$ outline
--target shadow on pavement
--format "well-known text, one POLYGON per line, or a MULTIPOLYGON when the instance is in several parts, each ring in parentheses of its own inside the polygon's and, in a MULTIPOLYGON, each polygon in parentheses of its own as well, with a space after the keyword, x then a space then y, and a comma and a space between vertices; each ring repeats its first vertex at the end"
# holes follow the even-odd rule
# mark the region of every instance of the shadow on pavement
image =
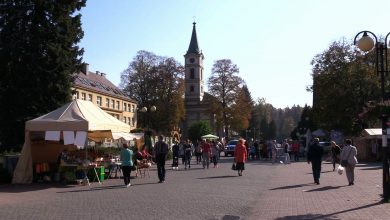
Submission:
POLYGON ((306 215, 288 216, 283 217, 275 218, 275 220, 289 220, 293 219, 306 220, 318 219, 325 220, 337 220, 341 219, 333 216, 327 216, 329 217, 319 214, 306 214, 306 215))
POLYGON ((381 167, 370 167, 368 168, 363 168, 359 170, 378 170, 383 168, 381 167))
POLYGON ((269 189, 272 190, 278 190, 289 189, 302 187, 311 185, 313 184, 300 184, 296 185, 286 186, 280 187, 269 189))
POLYGON ((216 176, 208 177, 196 178, 199 179, 213 179, 224 178, 239 177, 235 175, 225 175, 223 176, 216 176))
POLYGON ((51 188, 59 188, 57 189, 72 188, 78 186, 76 185, 66 185, 58 183, 34 183, 30 184, 14 184, 0 185, 0 194, 1 192, 14 193, 21 193, 25 192, 36 191, 45 190, 51 188))
POLYGON ((305 191, 303 192, 312 192, 321 191, 332 190, 337 189, 342 187, 346 187, 344 186, 326 186, 324 187, 318 188, 305 191))
POLYGON ((371 204, 370 204, 354 208, 350 209, 348 209, 332 213, 324 215, 320 214, 311 214, 292 216, 288 216, 277 218, 274 219, 276 220, 281 220, 300 219, 312 219, 331 220, 337 220, 342 218, 336 216, 336 215, 344 213, 351 212, 375 206, 383 204, 382 202, 376 202, 371 204))

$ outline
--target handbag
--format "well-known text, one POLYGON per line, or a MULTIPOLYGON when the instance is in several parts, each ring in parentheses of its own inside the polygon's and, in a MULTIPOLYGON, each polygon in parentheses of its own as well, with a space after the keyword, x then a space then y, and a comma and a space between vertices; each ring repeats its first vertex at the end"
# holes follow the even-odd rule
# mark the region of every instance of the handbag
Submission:
POLYGON ((232 165, 232 170, 238 170, 236 169, 236 165, 235 161, 232 165))
POLYGON ((342 159, 340 165, 343 167, 347 167, 348 165, 348 159, 350 155, 352 149, 350 149, 347 159, 343 160, 342 159))

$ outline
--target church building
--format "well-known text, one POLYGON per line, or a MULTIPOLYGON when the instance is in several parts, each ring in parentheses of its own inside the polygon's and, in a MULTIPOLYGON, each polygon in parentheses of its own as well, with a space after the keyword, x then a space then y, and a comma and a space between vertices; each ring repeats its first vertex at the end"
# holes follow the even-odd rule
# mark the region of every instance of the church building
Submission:
POLYGON ((184 136, 187 136, 187 131, 190 126, 195 123, 201 121, 205 121, 209 123, 212 130, 212 133, 217 134, 215 119, 214 115, 210 112, 208 107, 210 102, 214 97, 204 91, 205 88, 204 83, 206 80, 204 77, 204 68, 203 64, 204 56, 202 52, 199 48, 196 31, 195 22, 193 24, 192 34, 189 46, 187 52, 184 56, 185 60, 185 112, 186 110, 185 120, 183 124, 182 131, 185 131, 184 136))

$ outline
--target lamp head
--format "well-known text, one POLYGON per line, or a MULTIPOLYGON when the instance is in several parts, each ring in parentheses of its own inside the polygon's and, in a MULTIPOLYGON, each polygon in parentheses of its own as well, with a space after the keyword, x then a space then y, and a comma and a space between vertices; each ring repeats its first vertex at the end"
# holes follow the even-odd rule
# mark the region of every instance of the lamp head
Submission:
POLYGON ((147 107, 142 107, 140 111, 143 112, 147 112, 147 107))
POLYGON ((374 47, 374 40, 370 37, 368 36, 367 32, 364 32, 363 36, 359 40, 357 43, 358 48, 363 51, 366 52, 367 52, 373 49, 374 47))
POLYGON ((156 111, 156 106, 151 106, 150 111, 152 112, 156 111))

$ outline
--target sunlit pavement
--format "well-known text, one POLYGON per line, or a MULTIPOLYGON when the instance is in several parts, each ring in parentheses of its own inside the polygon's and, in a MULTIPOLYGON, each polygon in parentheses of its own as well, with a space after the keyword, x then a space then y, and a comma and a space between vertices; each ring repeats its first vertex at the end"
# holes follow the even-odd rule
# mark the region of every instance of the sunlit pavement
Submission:
POLYGON ((203 169, 201 165, 192 164, 191 169, 185 170, 182 164, 179 171, 169 169, 171 162, 167 162, 167 177, 165 183, 158 183, 155 167, 150 170, 150 177, 142 178, 138 177, 131 180, 132 185, 128 188, 124 187, 122 179, 112 179, 104 181, 102 185, 93 182, 91 187, 85 186, 49 184, 13 185, 0 185, 0 219, 154 219, 288 219, 389 219, 390 213, 390 204, 381 204, 382 182, 382 171, 379 163, 359 164, 355 173, 355 185, 349 187, 345 174, 339 176, 330 163, 323 163, 321 176, 320 185, 313 184, 311 166, 305 162, 294 162, 286 165, 279 162, 272 165, 269 161, 249 161, 243 176, 239 177, 236 172, 231 170, 232 158, 222 157, 218 168, 213 168, 212 163, 209 169, 203 169))

